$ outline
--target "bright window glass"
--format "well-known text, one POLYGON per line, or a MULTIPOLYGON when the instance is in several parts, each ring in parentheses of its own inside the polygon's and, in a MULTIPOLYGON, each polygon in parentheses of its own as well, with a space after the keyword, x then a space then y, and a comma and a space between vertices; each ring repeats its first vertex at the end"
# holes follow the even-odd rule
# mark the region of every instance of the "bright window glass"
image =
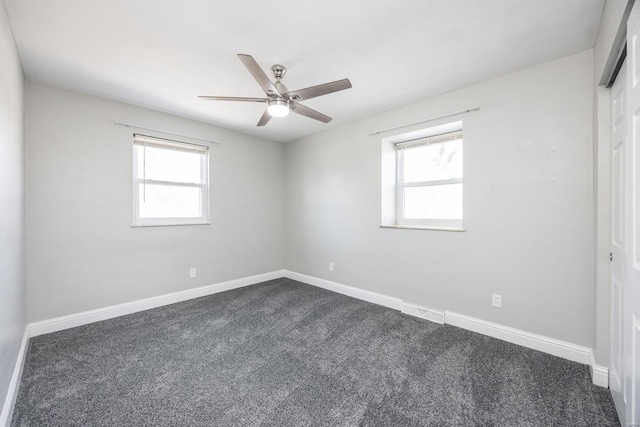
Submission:
POLYGON ((140 218, 200 218, 202 215, 202 192, 200 188, 196 187, 187 187, 145 183, 139 185, 139 202, 140 210, 139 214, 140 218))
POLYGON ((420 139, 396 143, 397 171, 397 221, 399 225, 445 227, 461 228, 463 215, 463 147, 462 130, 420 139))
POLYGON ((462 178, 462 139, 457 139, 452 141, 439 143, 411 146, 404 148, 405 153, 404 166, 404 182, 418 182, 458 178, 462 178))
POLYGON ((172 225, 203 224, 208 222, 208 147, 172 141, 140 135, 134 135, 134 225, 144 226, 155 225, 172 225))
POLYGON ((404 189, 404 218, 410 220, 437 220, 441 219, 450 220, 462 219, 462 184, 456 184, 418 187, 410 187, 404 189))
POLYGON ((138 157, 138 178, 141 179, 178 182, 183 183, 202 183, 203 174, 202 167, 202 153, 192 152, 185 152, 174 149, 169 149, 157 147, 146 147, 137 145, 137 149, 143 152, 138 157))

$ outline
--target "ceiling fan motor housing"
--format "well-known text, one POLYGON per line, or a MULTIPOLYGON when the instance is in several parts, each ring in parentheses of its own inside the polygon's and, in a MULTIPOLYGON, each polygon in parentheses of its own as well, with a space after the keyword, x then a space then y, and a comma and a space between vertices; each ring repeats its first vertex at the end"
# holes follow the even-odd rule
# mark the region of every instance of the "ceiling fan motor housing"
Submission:
POLYGON ((271 67, 272 72, 274 76, 277 80, 281 79, 286 73, 286 67, 283 66, 279 64, 276 64, 271 67))
MULTIPOLYGON (((276 80, 274 84, 275 87, 280 94, 284 94, 288 92, 287 88, 281 81, 282 77, 283 78, 286 73, 286 67, 280 64, 276 64, 271 67, 272 72, 276 80)), ((277 97, 280 98, 282 97, 277 97)))

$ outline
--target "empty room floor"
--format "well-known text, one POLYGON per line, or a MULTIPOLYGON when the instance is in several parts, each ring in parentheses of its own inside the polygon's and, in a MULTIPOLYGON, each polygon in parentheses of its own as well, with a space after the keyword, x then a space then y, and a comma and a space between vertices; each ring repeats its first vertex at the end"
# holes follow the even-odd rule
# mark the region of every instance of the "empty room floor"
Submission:
POLYGON ((608 390, 591 384, 589 367, 448 325, 439 325, 389 309, 284 278, 42 336, 31 338, 11 426, 423 426, 618 426, 617 416, 608 390))

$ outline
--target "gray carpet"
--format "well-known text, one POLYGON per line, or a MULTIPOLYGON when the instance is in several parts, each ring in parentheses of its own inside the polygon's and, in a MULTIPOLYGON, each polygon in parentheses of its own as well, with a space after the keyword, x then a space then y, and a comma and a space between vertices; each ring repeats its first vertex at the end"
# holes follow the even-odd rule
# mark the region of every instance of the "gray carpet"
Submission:
POLYGON ((442 326, 394 311, 287 279, 277 280, 42 336, 31 338, 12 426, 478 426, 619 426, 608 390, 592 385, 588 367, 450 326, 442 326))

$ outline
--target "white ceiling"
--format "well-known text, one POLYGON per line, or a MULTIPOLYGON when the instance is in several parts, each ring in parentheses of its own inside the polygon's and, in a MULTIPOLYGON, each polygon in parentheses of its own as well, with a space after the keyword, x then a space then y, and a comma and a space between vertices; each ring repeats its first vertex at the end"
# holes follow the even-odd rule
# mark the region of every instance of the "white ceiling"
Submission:
POLYGON ((31 80, 171 113, 279 141, 287 141, 366 116, 591 48, 596 34, 604 0, 355 0, 283 0, 270 2, 259 0, 56 0, 5 0, 25 74, 31 80), (261 97, 265 95, 235 54, 251 54, 270 76, 269 67, 278 62, 289 69, 283 82, 292 90, 349 77, 354 88, 302 102, 308 106, 335 118, 327 125, 295 114, 272 120, 265 128, 256 127, 265 105, 197 100, 197 95, 261 97))

